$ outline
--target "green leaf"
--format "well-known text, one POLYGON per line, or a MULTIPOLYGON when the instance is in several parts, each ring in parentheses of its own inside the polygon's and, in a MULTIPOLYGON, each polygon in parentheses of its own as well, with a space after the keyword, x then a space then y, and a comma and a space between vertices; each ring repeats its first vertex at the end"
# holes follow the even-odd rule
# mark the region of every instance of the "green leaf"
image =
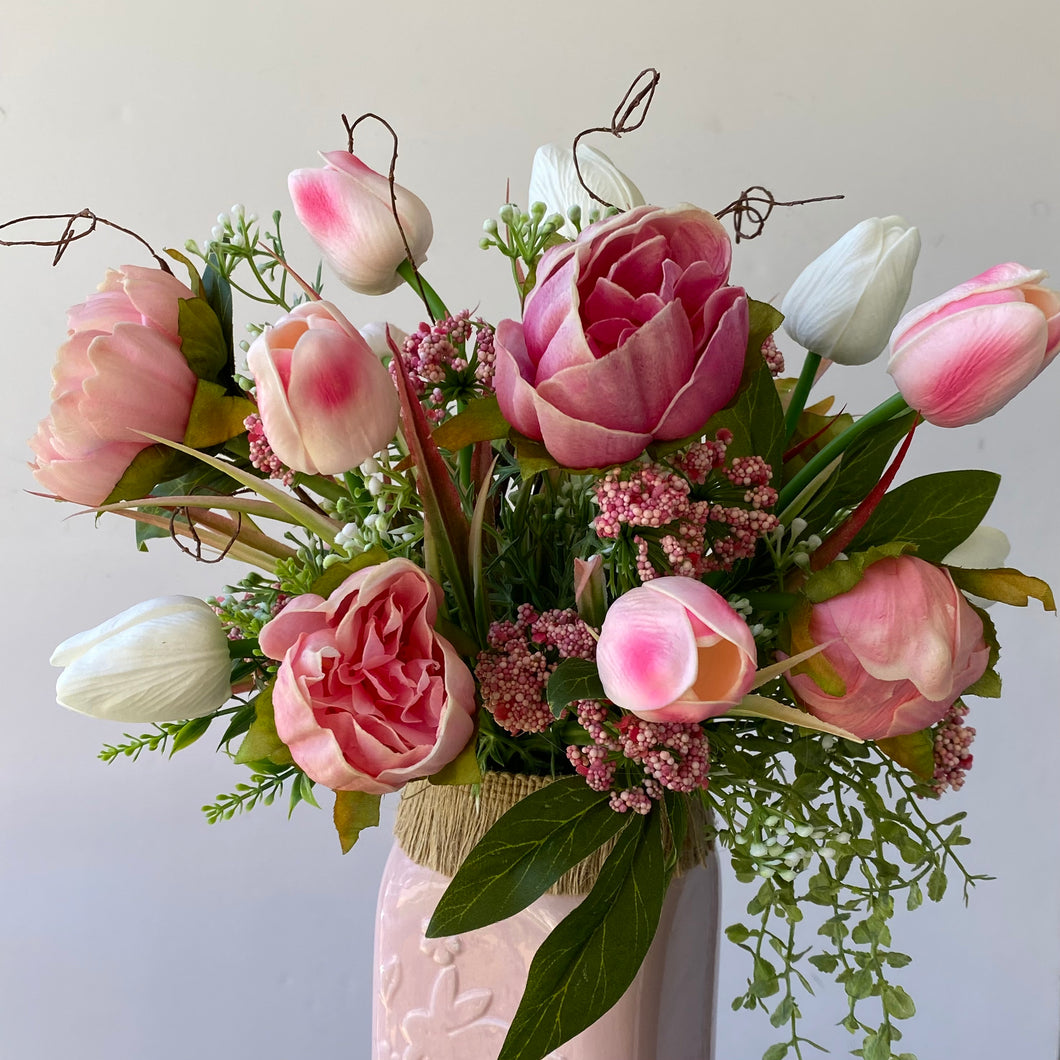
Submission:
POLYGON ((1027 606, 1031 598, 1039 600, 1045 610, 1056 612, 1056 606, 1052 591, 1047 583, 1035 577, 1025 575, 1013 568, 979 569, 947 567, 957 587, 977 596, 1015 606, 1027 606))
POLYGON ((201 379, 215 381, 223 375, 228 362, 228 350, 221 324, 213 310, 204 298, 178 299, 178 330, 181 340, 181 351, 194 374, 201 379))
POLYGON ((477 760, 477 730, 459 754, 437 772, 429 776, 429 783, 436 785, 470 785, 482 783, 482 773, 477 760))
POLYGON ((245 432, 244 419, 257 411, 257 405, 246 397, 226 394, 223 385, 199 378, 183 441, 189 447, 199 449, 220 445, 245 432))
POLYGON ((871 1033, 866 1036, 861 1054, 863 1060, 891 1060, 891 1046, 890 1037, 885 1026, 877 1033, 871 1033))
POLYGON ((351 559, 330 565, 321 576, 312 581, 311 591, 315 594, 326 598, 353 574, 360 570, 385 562, 390 557, 384 549, 376 545, 351 559))
POLYGON ((908 433, 916 414, 910 413, 885 422, 856 439, 842 455, 842 462, 829 483, 813 500, 802 514, 808 523, 811 531, 819 530, 832 519, 838 510, 854 507, 868 494, 880 479, 896 446, 908 433))
POLYGON ((432 436, 439 447, 454 452, 474 443, 505 438, 510 430, 510 425, 499 409, 498 399, 493 395, 470 401, 464 410, 437 427, 432 436))
POLYGON ((865 570, 872 564, 886 558, 900 556, 910 551, 912 546, 907 542, 891 540, 878 547, 871 547, 865 551, 851 554, 847 560, 836 561, 810 576, 803 588, 804 595, 813 603, 819 603, 851 590, 861 579, 865 570))
POLYGON ((605 695, 595 662, 577 658, 570 658, 561 661, 554 672, 549 676, 545 691, 547 700, 554 716, 558 718, 569 704, 578 700, 603 699, 605 695))
POLYGON ((939 562, 970 535, 979 525, 989 509, 1000 483, 1000 475, 992 472, 973 470, 959 470, 932 474, 909 481, 885 494, 870 519, 850 544, 853 551, 892 541, 907 541, 916 545, 918 556, 930 562, 939 562))
POLYGON ((725 934, 728 940, 736 945, 744 942, 751 937, 751 933, 745 925, 741 924, 735 924, 725 928, 725 934))
POLYGON ((538 473, 558 468, 560 466, 550 455, 542 442, 524 436, 512 430, 510 434, 511 440, 514 446, 516 459, 520 469, 521 477, 524 481, 534 477, 538 473))
POLYGON ((194 462, 186 456, 163 445, 149 445, 137 454, 105 500, 104 505, 146 497, 157 484, 172 479, 186 471, 194 462))
POLYGON ((762 1060, 782 1060, 787 1054, 789 1050, 789 1043, 780 1042, 770 1046, 763 1055, 762 1060))
POLYGON ((267 761, 277 765, 289 764, 293 761, 289 750, 277 734, 272 703, 272 684, 263 689, 254 700, 255 717, 234 759, 235 763, 248 765, 262 761, 267 761))
POLYGON ((916 1009, 914 1002, 902 987, 885 984, 882 989, 882 1003, 885 1011, 895 1019, 909 1019, 915 1015, 916 1009))
POLYGON ((747 349, 747 359, 750 363, 754 354, 761 360, 761 348, 766 339, 782 325, 784 314, 769 303, 748 298, 749 320, 749 331, 747 349))
POLYGON ((560 779, 524 798, 500 818, 466 857, 438 904, 426 933, 431 938, 464 932, 505 919, 530 905, 565 873, 621 831, 627 821, 610 809, 608 792, 594 792, 577 776, 560 779))
POLYGON ((378 826, 379 820, 379 807, 382 796, 356 791, 337 791, 333 816, 335 827, 339 837, 342 853, 346 854, 353 848, 360 834, 365 828, 378 826))
POLYGON ((207 266, 202 275, 202 295, 219 320, 228 353, 225 375, 225 380, 230 379, 234 369, 233 316, 232 290, 228 281, 219 270, 217 255, 211 254, 208 259, 207 266))
POLYGON ((207 730, 214 719, 212 715, 189 720, 177 733, 173 739, 170 752, 170 757, 197 741, 207 730))
POLYGON ((778 1028, 789 1022, 794 1011, 794 1002, 791 996, 787 995, 781 1001, 774 1010, 770 1016, 770 1023, 774 1028, 778 1028))
POLYGON ((931 729, 926 729, 913 733, 901 736, 882 738, 875 742, 880 751, 921 779, 929 782, 934 774, 934 737, 931 729))
POLYGON ((529 1057, 541 1058, 592 1024, 621 998, 641 966, 656 930, 666 889, 661 838, 661 815, 657 806, 651 814, 628 821, 591 891, 541 944, 530 967, 527 985, 497 1060, 525 1060, 529 1057))
POLYGON ((871 972, 867 969, 862 968, 853 973, 845 983, 845 989, 848 996, 857 1000, 862 1000, 872 995, 873 979, 871 972))
POLYGON ((940 867, 934 870, 929 877, 927 893, 930 900, 934 902, 940 901, 944 895, 947 888, 947 878, 944 870, 940 867))
POLYGON ((822 972, 828 974, 833 973, 838 966, 838 958, 831 954, 816 954, 808 958, 809 962, 822 972))

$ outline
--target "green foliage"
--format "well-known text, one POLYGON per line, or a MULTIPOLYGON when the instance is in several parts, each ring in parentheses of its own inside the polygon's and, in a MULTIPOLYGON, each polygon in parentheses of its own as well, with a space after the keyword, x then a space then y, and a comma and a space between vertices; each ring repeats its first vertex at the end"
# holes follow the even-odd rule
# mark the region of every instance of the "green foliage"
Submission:
POLYGON ((360 834, 365 828, 378 826, 381 796, 357 791, 336 791, 333 817, 343 855, 347 853, 353 848, 360 834))
MULTIPOLYGON (((248 812, 259 804, 270 805, 283 791, 286 784, 292 782, 304 786, 298 779, 304 776, 298 768, 292 765, 279 765, 266 761, 254 763, 248 783, 237 783, 231 793, 217 795, 215 803, 203 805, 202 810, 210 824, 229 819, 238 813, 248 812)), ((299 796, 292 800, 292 807, 298 801, 306 801, 316 805, 311 799, 306 799, 301 790, 299 796)))
POLYGON ((584 659, 572 658, 563 660, 550 675, 546 689, 547 700, 554 716, 559 718, 572 702, 580 700, 601 699, 605 698, 603 687, 595 663, 584 659))
POLYGON ((537 899, 564 874, 616 835, 627 821, 608 807, 608 793, 594 792, 578 777, 560 779, 524 798, 498 820, 467 857, 440 900, 426 933, 429 938, 472 930, 514 915, 537 899))
POLYGON ((667 883, 663 859, 661 813, 658 807, 647 816, 630 815, 592 890, 540 945, 531 965, 527 985, 497 1060, 542 1060, 551 1051, 589 1026, 618 1001, 637 973, 657 928, 667 883))

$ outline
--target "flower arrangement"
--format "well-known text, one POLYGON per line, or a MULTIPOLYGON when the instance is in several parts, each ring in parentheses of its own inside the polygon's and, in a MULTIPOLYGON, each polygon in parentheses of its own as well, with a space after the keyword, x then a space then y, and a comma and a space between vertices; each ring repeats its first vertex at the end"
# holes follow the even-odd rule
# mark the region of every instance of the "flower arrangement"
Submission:
MULTIPOLYGON (((950 471, 892 485, 920 421, 955 428, 989 417, 1031 383, 1060 350, 1060 295, 1041 285, 1045 272, 1004 263, 903 314, 920 248, 917 231, 897 217, 865 220, 805 268, 777 309, 732 283, 728 215, 739 237, 756 188, 722 211, 647 205, 636 185, 587 143, 541 149, 534 163, 529 209, 505 203, 480 244, 508 259, 522 313, 495 323, 445 304, 422 272, 434 227, 423 201, 386 176, 354 155, 354 121, 344 149, 289 177, 294 210, 342 285, 379 296, 406 282, 421 297, 428 319, 406 335, 393 324, 354 326, 287 257, 276 212, 268 226, 236 207, 205 242, 108 273, 98 292, 71 310, 54 374, 53 407, 32 441, 35 479, 50 496, 135 521, 138 544, 170 536, 197 557, 210 548, 255 569, 213 600, 152 599, 57 647, 59 703, 99 717, 152 726, 101 752, 106 760, 185 748, 208 732, 249 777, 203 810, 212 823, 287 794, 291 809, 329 788, 343 852, 378 818, 378 800, 415 780, 475 787, 489 771, 553 778, 513 807, 462 864, 428 931, 446 936, 513 915, 607 842, 613 847, 578 924, 564 920, 540 948, 500 1058, 541 1060, 616 1003, 643 961, 690 828, 727 847, 736 879, 754 886, 748 918, 726 931, 752 969, 737 1007, 766 1010, 780 1037, 766 1059, 805 1055, 798 1010, 805 961, 843 986, 846 1027, 869 1060, 894 1057, 913 1002, 893 976, 909 959, 892 948, 888 922, 896 905, 940 900, 951 877, 975 881, 959 858, 961 813, 936 821, 931 802, 963 784, 972 760, 967 698, 999 696, 998 639, 985 609, 991 601, 1056 608, 1046 583, 1003 565, 1008 543, 983 523, 1000 481, 988 471, 950 471), (809 394, 826 364, 866 365, 888 347, 897 394, 858 419, 809 394), (266 307, 240 357, 233 335, 233 300, 236 295, 266 307), (808 350, 800 377, 788 380, 775 336, 780 328, 808 350), (797 938, 807 905, 823 911, 818 935, 797 938), (542 823, 542 805, 571 807, 542 823)), ((59 250, 100 222, 87 212, 70 217, 59 250)), ((613 131, 624 132, 650 92, 640 92, 613 131)))

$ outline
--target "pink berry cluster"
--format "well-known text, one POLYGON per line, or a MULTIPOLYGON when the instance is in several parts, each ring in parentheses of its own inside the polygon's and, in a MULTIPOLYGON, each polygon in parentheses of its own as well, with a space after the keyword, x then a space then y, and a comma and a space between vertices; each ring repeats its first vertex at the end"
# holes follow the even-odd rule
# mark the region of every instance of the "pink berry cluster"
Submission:
POLYGON ((733 437, 723 429, 714 440, 696 443, 674 457, 672 465, 652 463, 625 470, 614 467, 596 485, 596 499, 600 511, 593 525, 598 536, 605 539, 618 537, 623 526, 638 528, 632 539, 637 549, 636 569, 642 583, 660 574, 649 555, 650 541, 656 540, 668 566, 666 573, 696 578, 710 571, 730 569, 736 561, 753 556, 759 538, 775 529, 779 521, 768 509, 776 503, 777 492, 769 485, 773 471, 761 456, 737 457, 726 463, 726 450, 733 437), (705 486, 711 474, 717 483, 722 479, 741 490, 740 503, 728 504, 693 497, 694 486, 705 486))
POLYGON ((249 455, 252 466, 264 472, 271 478, 279 480, 285 485, 291 485, 294 475, 290 469, 286 468, 272 450, 266 437, 260 415, 253 413, 244 419, 244 426, 248 433, 249 455))
POLYGON ((964 720, 970 710, 959 699, 950 709, 934 730, 934 772, 931 787, 937 797, 949 789, 958 790, 964 785, 966 772, 973 765, 973 757, 969 749, 977 732, 974 728, 965 725, 964 720))
POLYGON ((594 791, 609 791, 612 787, 619 767, 624 767, 623 775, 640 774, 642 778, 639 783, 611 792, 609 804, 616 812, 648 813, 654 801, 662 797, 664 790, 687 793, 708 788, 709 742, 705 729, 699 723, 651 722, 626 713, 616 718, 616 712, 599 701, 583 700, 574 704, 577 719, 592 741, 588 746, 570 745, 566 751, 569 761, 594 791))
POLYGON ((475 330, 474 357, 475 364, 474 377, 481 392, 492 392, 495 355, 492 328, 481 319, 471 320, 469 310, 463 310, 434 324, 421 323, 418 330, 405 339, 400 354, 416 393, 426 406, 428 419, 438 424, 446 416, 446 398, 442 386, 451 374, 465 372, 470 365, 464 351, 475 330))
POLYGON ((479 654, 475 668, 484 706, 501 726, 513 734, 544 731, 555 720, 546 699, 545 693, 549 677, 561 660, 568 658, 594 659, 595 641, 588 627, 573 610, 550 610, 539 614, 529 603, 518 606, 515 621, 494 622, 487 633, 488 648, 479 654))
POLYGON ((773 378, 781 376, 785 370, 785 363, 783 354, 777 347, 773 335, 769 335, 763 343, 761 352, 773 378))

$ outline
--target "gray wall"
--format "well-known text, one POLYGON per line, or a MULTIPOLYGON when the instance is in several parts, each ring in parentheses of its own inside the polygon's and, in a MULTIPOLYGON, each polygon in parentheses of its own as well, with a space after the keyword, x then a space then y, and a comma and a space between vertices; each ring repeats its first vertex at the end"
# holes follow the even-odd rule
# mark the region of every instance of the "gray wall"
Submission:
MULTIPOLYGON (((1060 272, 1060 163, 1055 46, 1060 17, 1052 0, 1030 0, 1016 11, 980 1, 859 5, 833 0, 765 4, 570 2, 365 5, 320 2, 147 4, 116 0, 4 2, 0 48, 0 217, 90 207, 164 245, 207 234, 218 211, 239 200, 263 215, 286 204, 285 174, 342 144, 339 112, 381 111, 403 135, 399 178, 432 206, 437 234, 426 273, 447 298, 496 318, 515 311, 501 262, 476 250, 480 222, 504 199, 506 179, 522 197, 534 146, 605 121, 635 72, 654 63, 664 76, 646 128, 606 149, 653 200, 719 208, 749 184, 764 183, 782 199, 845 192, 845 201, 777 212, 762 239, 737 248, 733 277, 759 297, 778 298, 806 261, 861 217, 898 212, 921 227, 924 247, 912 297, 919 302, 997 262, 1014 259, 1060 272)), ((47 658, 56 641, 146 597, 176 592, 208 595, 241 568, 195 566, 165 542, 138 556, 125 523, 76 518, 31 496, 24 441, 47 408, 49 363, 64 333, 63 310, 93 289, 107 265, 144 260, 123 237, 106 234, 76 245, 54 272, 45 250, 0 251, 5 565, 5 751, 0 769, 0 1057, 6 1060, 367 1056, 371 933, 376 885, 390 838, 382 828, 341 859, 326 813, 300 808, 290 824, 278 806, 210 829, 197 808, 240 779, 235 768, 200 745, 170 761, 100 764, 94 754, 122 730, 56 708, 47 658)), ((974 703, 976 768, 951 807, 970 811, 968 865, 998 879, 899 922, 894 943, 916 957, 902 980, 921 1007, 902 1046, 927 1056, 1055 1058, 1058 996, 1057 625, 1051 616, 997 607, 1005 697, 974 703)), ((956 432, 921 431, 907 473, 954 467, 988 467, 1006 476, 991 521, 1010 533, 1013 564, 1060 584, 1056 544, 1059 368, 991 420, 956 432)), ((773 1039, 766 1021, 727 1009, 746 973, 739 952, 724 951, 719 1057, 745 1060, 773 1039)), ((880 362, 826 380, 859 413, 891 391, 880 362)), ((419 319, 412 299, 398 293, 379 303, 331 288, 353 321, 388 317, 407 329, 419 319)), ((808 1010, 809 1034, 843 1053, 842 1000, 829 987, 808 1010)), ((727 914, 736 920, 749 896, 733 881, 726 889, 727 914)), ((363 149, 383 163, 385 139, 366 131, 363 149)), ((292 231, 307 268, 316 260, 292 231)))

